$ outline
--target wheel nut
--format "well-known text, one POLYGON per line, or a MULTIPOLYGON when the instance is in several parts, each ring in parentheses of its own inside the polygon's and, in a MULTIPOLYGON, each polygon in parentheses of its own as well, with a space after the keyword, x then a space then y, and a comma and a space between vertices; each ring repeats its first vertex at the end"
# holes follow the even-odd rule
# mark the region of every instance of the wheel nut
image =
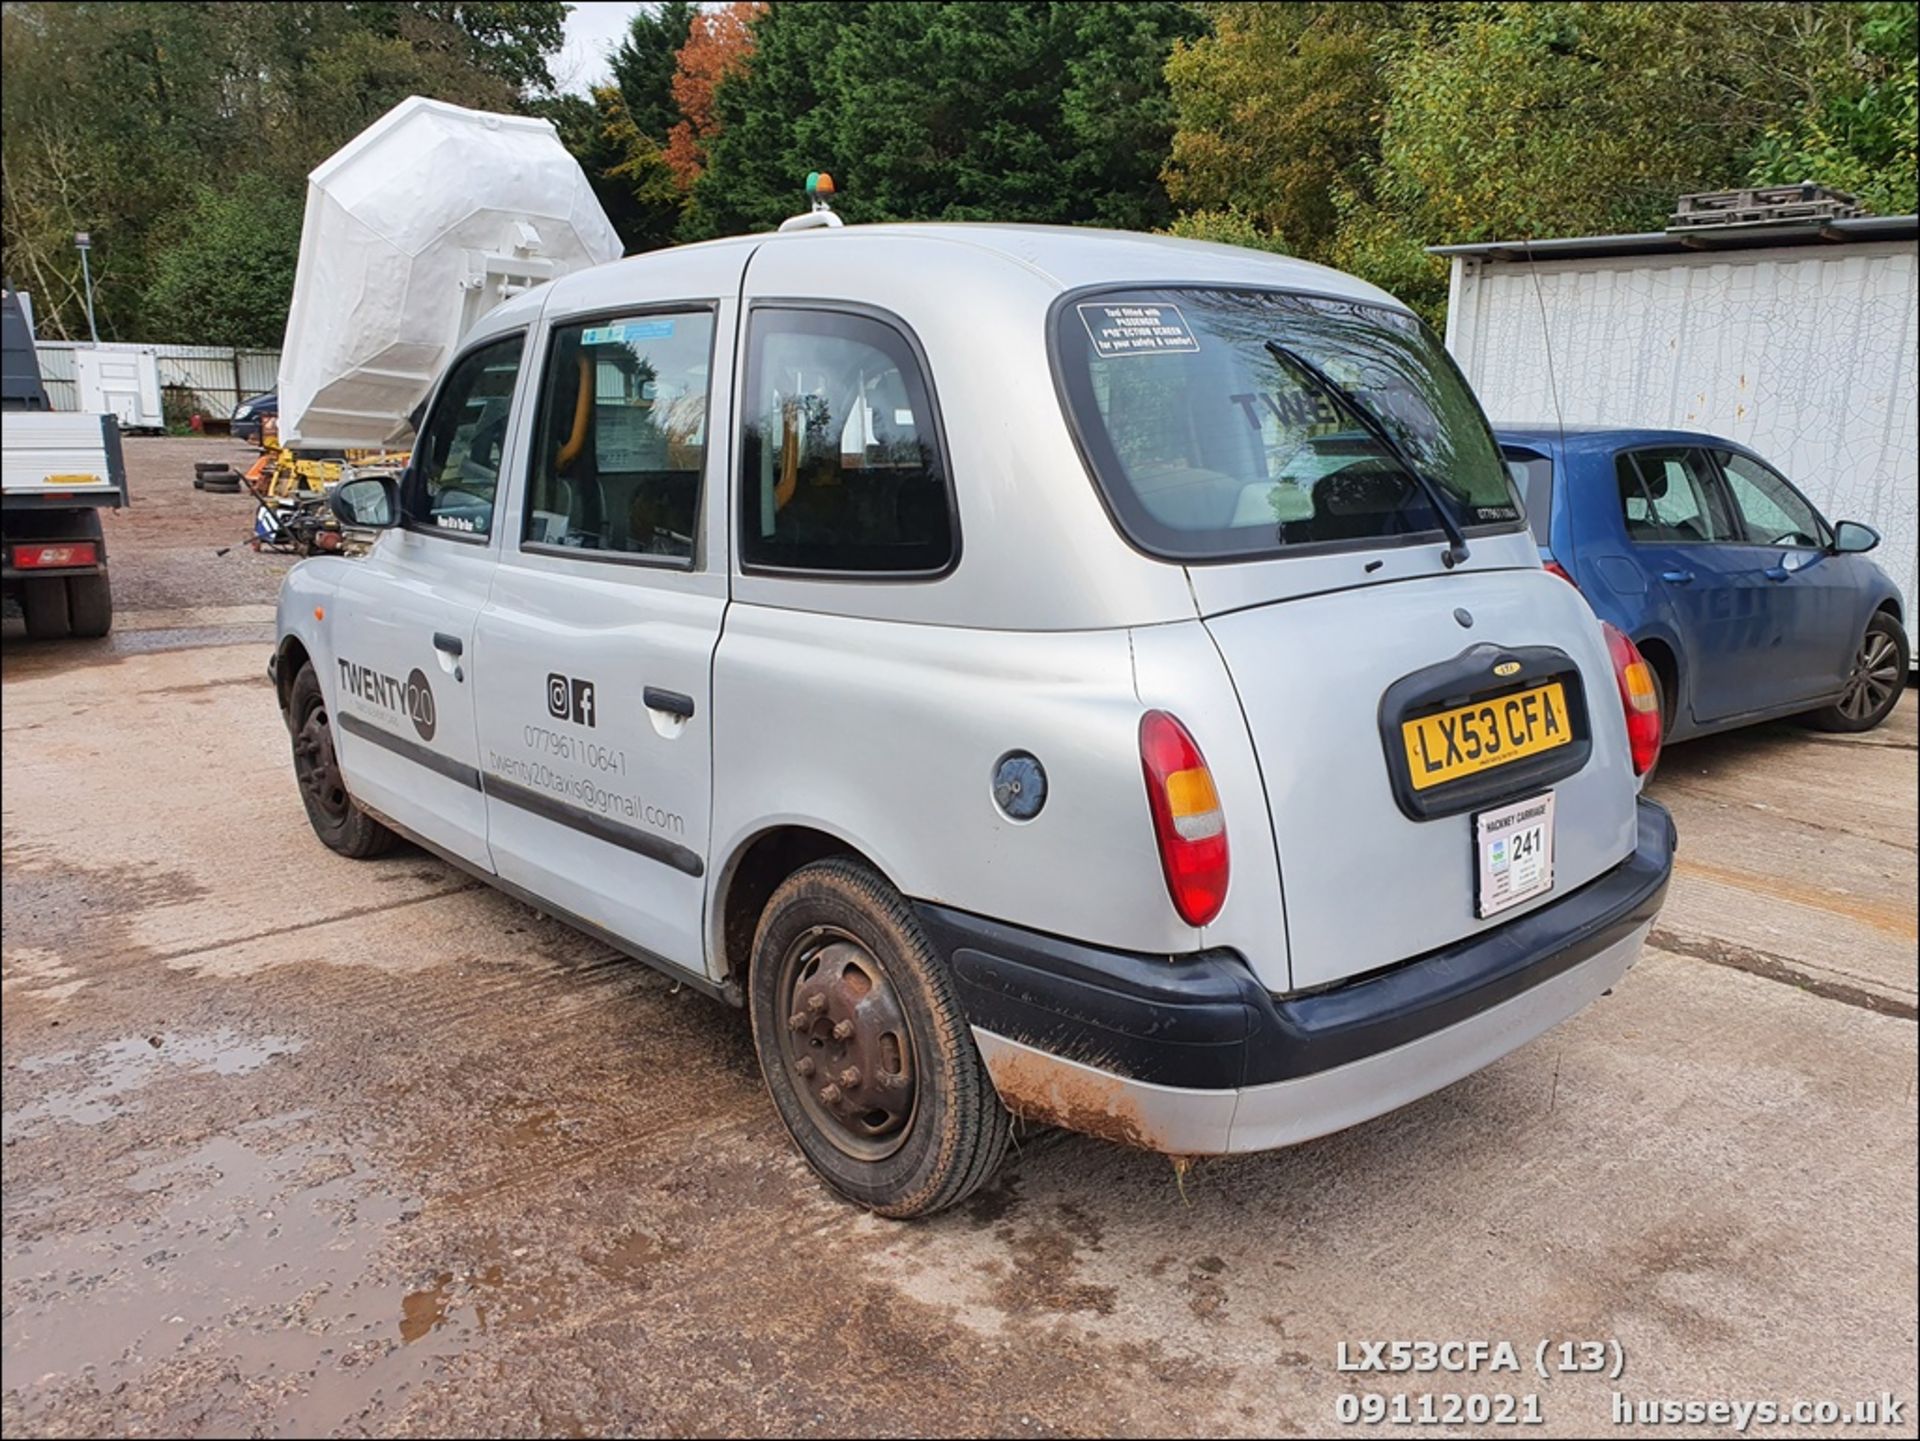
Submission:
POLYGON ((825 995, 817 992, 808 997, 806 1004, 808 1010, 817 1013, 823 1011, 826 1007, 827 1003, 825 995))
POLYGON ((844 1041, 852 1037, 854 1030, 854 1024, 849 1020, 841 1020, 834 1025, 832 1033, 835 1040, 844 1041))
POLYGON ((795 1062, 795 1070, 803 1077, 811 1076, 815 1070, 815 1063, 812 1058, 803 1056, 795 1062))
POLYGON ((848 1067, 841 1072, 839 1079, 840 1085, 848 1089, 852 1089, 858 1087, 861 1078, 859 1070, 855 1067, 848 1067))
POLYGON ((839 1087, 835 1084, 829 1083, 818 1093, 822 1102, 830 1106, 836 1104, 841 1100, 842 1094, 839 1087))
POLYGON ((804 1031, 811 1025, 812 1019, 806 1012, 800 1011, 793 1014, 789 1019, 790 1028, 795 1031, 804 1031))

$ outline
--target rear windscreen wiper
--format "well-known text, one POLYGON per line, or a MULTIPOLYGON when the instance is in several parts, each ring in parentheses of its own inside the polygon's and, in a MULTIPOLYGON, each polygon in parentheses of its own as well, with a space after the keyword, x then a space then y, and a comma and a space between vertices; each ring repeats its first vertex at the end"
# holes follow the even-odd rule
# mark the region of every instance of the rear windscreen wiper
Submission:
POLYGON ((1443 563, 1449 569, 1469 559, 1469 550, 1463 533, 1444 503, 1438 487, 1368 408, 1344 387, 1298 353, 1272 340, 1267 340, 1264 347, 1285 365, 1302 372, 1347 411, 1408 475, 1425 495, 1449 541, 1449 547, 1442 557, 1443 563))

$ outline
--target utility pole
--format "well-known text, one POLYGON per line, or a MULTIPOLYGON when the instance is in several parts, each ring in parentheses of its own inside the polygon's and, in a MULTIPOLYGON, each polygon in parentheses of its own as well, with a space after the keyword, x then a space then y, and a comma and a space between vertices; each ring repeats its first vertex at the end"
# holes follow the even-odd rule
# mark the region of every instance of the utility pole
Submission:
POLYGON ((91 284, 89 257, 90 245, 90 233, 82 231, 75 234, 75 243, 82 261, 86 311, 92 343, 97 346, 99 342, 95 322, 93 298, 91 284))

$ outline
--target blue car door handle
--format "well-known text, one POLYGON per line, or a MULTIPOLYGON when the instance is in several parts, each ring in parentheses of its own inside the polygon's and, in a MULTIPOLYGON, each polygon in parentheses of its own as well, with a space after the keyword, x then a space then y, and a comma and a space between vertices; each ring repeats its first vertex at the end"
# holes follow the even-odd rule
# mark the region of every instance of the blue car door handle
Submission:
POLYGON ((1678 570, 1669 570, 1661 573, 1661 579, 1665 582, 1678 585, 1691 584, 1695 579, 1694 573, 1690 571, 1678 570))
POLYGON ((1792 573, 1783 565, 1777 565, 1766 569, 1762 572, 1768 580, 1776 582, 1783 582, 1791 578, 1792 573))

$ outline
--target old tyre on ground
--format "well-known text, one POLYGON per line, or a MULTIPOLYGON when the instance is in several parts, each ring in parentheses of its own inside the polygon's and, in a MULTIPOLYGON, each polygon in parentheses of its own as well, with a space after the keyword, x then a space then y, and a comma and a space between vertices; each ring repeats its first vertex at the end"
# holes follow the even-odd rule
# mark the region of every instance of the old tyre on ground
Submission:
POLYGON ((233 472, 227 472, 223 474, 210 474, 202 479, 201 488, 209 492, 236 493, 242 488, 241 477, 233 472))
POLYGON ((27 635, 32 639, 47 640, 64 638, 69 634, 71 625, 68 595, 65 579, 57 576, 26 580, 20 584, 20 601, 27 635))
POLYGON ((230 462, 223 460, 195 461, 194 468, 196 477, 204 477, 208 475, 232 471, 230 462))
POLYGON ((778 1113, 807 1161, 836 1191, 880 1214, 900 1218, 929 1214, 958 1202, 991 1177, 1004 1152, 1011 1120, 1001 1104, 958 1004, 946 963, 932 948, 906 900, 871 868, 850 858, 833 858, 803 867, 778 887, 762 914, 754 942, 749 988, 755 1047, 778 1113))
POLYGON ((340 854, 359 859, 375 857, 391 849, 397 838, 393 832, 364 812, 350 796, 336 757, 330 717, 315 670, 310 664, 302 664, 291 687, 286 717, 292 740, 296 778, 310 823, 322 842, 340 854))
POLYGON ((1816 728, 1832 732, 1855 733, 1873 729, 1883 722, 1896 706, 1911 663, 1908 641, 1903 627, 1891 614, 1880 610, 1869 621, 1853 659, 1846 689, 1836 704, 1808 714, 1804 720, 1816 728))
POLYGON ((105 574, 69 577, 66 586, 72 634, 82 638, 97 638, 106 636, 111 628, 113 612, 109 577, 105 574))

